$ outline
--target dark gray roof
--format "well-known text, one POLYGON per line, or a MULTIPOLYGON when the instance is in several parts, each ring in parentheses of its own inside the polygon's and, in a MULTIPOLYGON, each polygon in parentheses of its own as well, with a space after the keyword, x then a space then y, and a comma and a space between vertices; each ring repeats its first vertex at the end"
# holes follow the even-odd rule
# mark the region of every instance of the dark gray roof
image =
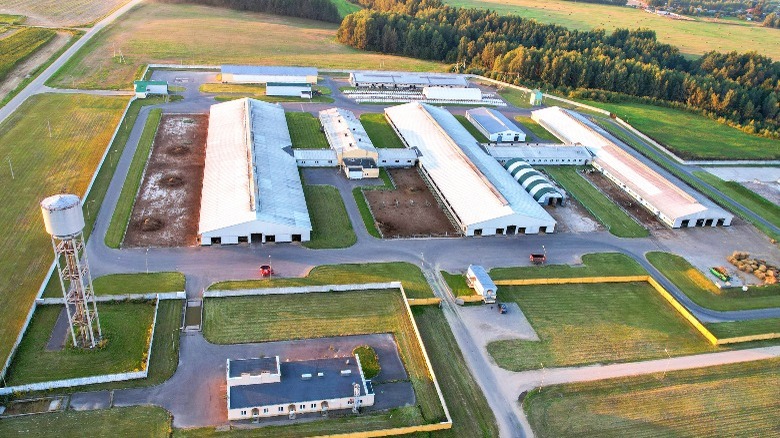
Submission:
POLYGON ((259 66, 237 65, 225 65, 221 66, 221 73, 245 75, 278 75, 301 76, 316 76, 318 72, 317 68, 305 67, 273 66, 259 66))
POLYGON ((261 358, 257 358, 236 360, 231 360, 230 363, 229 375, 231 378, 240 376, 245 373, 252 375, 258 375, 264 372, 274 373, 278 373, 277 362, 276 357, 265 357, 261 358))
POLYGON ((343 161, 344 165, 349 166, 361 166, 364 168, 377 168, 377 165, 374 159, 368 158, 344 158, 343 161))
POLYGON ((230 409, 242 408, 314 401, 323 401, 336 398, 349 397, 353 395, 353 383, 361 384, 361 395, 366 395, 362 383, 358 367, 354 357, 345 358, 325 359, 281 363, 281 382, 261 384, 235 386, 229 387, 230 395, 230 409), (350 370, 351 374, 347 376, 341 376, 341 370, 350 370), (304 374, 312 374, 311 379, 304 380, 300 377, 304 374), (318 377, 317 373, 324 373, 323 377, 318 377))
POLYGON ((497 110, 482 107, 468 110, 467 113, 475 122, 482 126, 485 130, 491 134, 495 134, 507 131, 522 132, 519 127, 497 110))

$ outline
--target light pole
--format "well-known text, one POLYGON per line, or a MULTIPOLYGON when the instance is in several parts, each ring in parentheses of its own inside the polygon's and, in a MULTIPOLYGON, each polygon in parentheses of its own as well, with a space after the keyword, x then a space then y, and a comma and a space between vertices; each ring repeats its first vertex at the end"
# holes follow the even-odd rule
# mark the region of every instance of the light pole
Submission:
POLYGON ((145 261, 146 271, 147 275, 149 273, 148 260, 148 256, 149 248, 146 248, 145 255, 145 261))

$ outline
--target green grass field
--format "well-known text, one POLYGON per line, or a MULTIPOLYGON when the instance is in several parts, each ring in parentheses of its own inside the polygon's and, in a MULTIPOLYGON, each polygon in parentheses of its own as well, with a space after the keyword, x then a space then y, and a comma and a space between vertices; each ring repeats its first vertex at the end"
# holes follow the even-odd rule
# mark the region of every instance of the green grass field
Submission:
POLYGON ((40 306, 39 305, 9 369, 7 385, 16 385, 46 381, 143 370, 143 362, 148 346, 150 329, 154 316, 154 303, 143 303, 100 303, 98 310, 104 338, 108 340, 107 346, 94 351, 84 350, 67 347, 60 351, 46 351, 46 346, 57 318, 62 310, 62 306, 40 306))
POLYGON ((502 98, 512 105, 519 108, 531 108, 530 99, 530 93, 523 91, 510 87, 503 87, 498 93, 502 98))
POLYGON ((261 288, 336 284, 371 283, 401 281, 408 298, 432 298, 433 294, 419 267, 410 263, 400 262, 378 263, 329 265, 318 266, 312 269, 307 277, 301 278, 281 278, 257 280, 241 280, 216 283, 209 287, 210 290, 229 290, 261 288))
POLYGON ((338 10, 340 15, 343 17, 354 12, 361 10, 360 6, 353 3, 348 0, 331 0, 331 2, 335 4, 338 10))
POLYGON ((442 64, 400 57, 365 52, 342 45, 334 41, 338 25, 307 20, 192 5, 178 5, 146 2, 138 6, 101 32, 78 52, 48 84, 53 86, 98 89, 129 89, 148 63, 181 63, 207 65, 231 64, 278 65, 305 65, 323 68, 356 69, 376 69, 383 65, 385 69, 421 71, 443 71, 446 67, 442 64), (114 47, 122 51, 126 63, 120 63, 118 57, 112 57, 114 47), (268 44, 269 40, 285 44, 268 44))
POLYGON ((136 196, 139 190, 154 141, 155 136, 162 116, 162 110, 158 108, 151 110, 147 119, 129 169, 110 223, 105 236, 105 244, 112 248, 119 248, 123 240, 129 222, 136 196))
POLYGON ((306 149, 328 149, 329 145, 325 136, 320 130, 320 124, 318 119, 311 114, 306 112, 287 112, 285 113, 292 142, 293 148, 306 149))
POLYGON ((389 124, 383 113, 365 113, 360 116, 360 120, 375 147, 380 148, 405 148, 404 144, 389 124))
POLYGON ((445 280, 447 284, 455 297, 476 295, 475 290, 468 287, 465 276, 464 274, 451 274, 445 271, 441 271, 442 276, 445 280))
POLYGON ((533 392, 524 400, 524 407, 536 436, 557 438, 593 436, 638 437, 767 436, 775 435, 780 427, 780 419, 777 415, 780 405, 777 383, 780 379, 780 359, 773 359, 746 363, 584 383, 553 386, 542 389, 541 393, 533 392))
MULTIPOLYGON (((780 206, 766 199, 736 182, 732 181, 725 181, 710 173, 703 171, 693 173, 698 177, 718 190, 727 196, 733 199, 774 225, 780 228, 780 206)), ((780 147, 780 141, 777 146, 780 147)))
POLYGON ((85 428, 89 428, 89 435, 97 436, 168 438, 171 426, 171 416, 167 411, 159 407, 144 406, 122 408, 114 408, 106 410, 78 411, 71 410, 62 412, 27 416, 0 420, 0 436, 28 436, 38 438, 80 438, 85 436, 85 428))
POLYGON ((645 237, 649 235, 648 231, 608 198, 600 191, 578 173, 578 169, 570 166, 560 166, 558 167, 545 167, 544 170, 584 207, 615 236, 627 238, 632 237, 645 237))
POLYGON ((304 246, 313 249, 338 248, 346 248, 355 244, 357 239, 348 216, 345 205, 337 188, 331 186, 317 185, 304 185, 304 192, 308 209, 312 224, 311 241, 302 243, 304 246))
POLYGON ((404 302, 398 290, 360 291, 362 292, 339 292, 208 299, 204 304, 204 336, 208 341, 219 344, 258 342, 378 333, 392 333, 395 337, 401 356, 417 395, 417 401, 426 422, 437 422, 443 419, 443 409, 438 400, 433 383, 427 372, 422 352, 418 346, 410 320, 406 313, 404 302))
POLYGON ((735 322, 713 323, 704 324, 716 337, 721 338, 748 336, 765 334, 770 333, 780 333, 780 318, 769 318, 756 320, 735 322))
POLYGON ((586 30, 597 28, 603 28, 609 31, 619 27, 633 29, 640 28, 650 28, 656 32, 660 41, 679 47, 682 54, 699 55, 712 50, 722 52, 755 50, 776 60, 780 58, 780 47, 777 43, 777 36, 774 29, 760 27, 757 23, 741 21, 711 20, 697 19, 693 21, 674 20, 645 12, 634 8, 558 0, 546 0, 542 2, 535 0, 446 0, 446 3, 456 6, 486 8, 505 14, 513 14, 545 23, 559 24, 571 29, 586 30))
POLYGON ((355 187, 352 192, 362 218, 365 227, 370 235, 376 238, 382 238, 381 234, 378 229, 375 221, 361 187, 355 187))
POLYGON ((83 195, 127 103, 126 98, 79 95, 43 94, 31 97, 0 126, 0 156, 3 162, 0 168, 0 194, 6 205, 0 212, 0 228, 5 231, 0 238, 0 278, 5 279, 0 285, 0 359, 4 361, 9 353, 41 283, 53 258, 50 239, 44 230, 39 204, 44 197, 63 191, 83 195), (12 178, 9 161, 13 167, 12 178))
POLYGON ((515 121, 519 122, 522 126, 526 128, 541 142, 546 142, 561 143, 560 140, 530 117, 519 116, 515 116, 515 121))
POLYGON ((744 292, 740 288, 718 289, 712 281, 682 257, 673 254, 662 252, 648 252, 646 257, 661 273, 671 281, 696 304, 710 309, 722 311, 744 310, 780 307, 780 289, 776 288, 750 287, 748 291, 744 292))
POLYGON ((610 111, 640 131, 666 147, 683 159, 712 160, 734 159, 742 160, 780 159, 780 141, 748 134, 699 114, 683 110, 638 103, 606 103, 585 101, 585 103, 610 111))
POLYGON ((24 28, 9 36, 0 39, 0 82, 13 70, 15 66, 22 62, 54 38, 56 34, 54 30, 39 28, 24 28))
POLYGON ((541 266, 511 267, 505 268, 494 268, 490 270, 490 276, 495 280, 541 278, 571 278, 605 276, 623 276, 646 275, 646 271, 633 259, 623 254, 617 253, 594 253, 582 255, 582 265, 577 266, 552 264, 541 266))
POLYGON ((456 119, 460 122, 463 127, 467 129, 471 135, 481 143, 488 143, 489 141, 484 135, 484 134, 477 129, 465 116, 461 115, 455 115, 456 119))
POLYGON ((327 96, 331 94, 330 88, 315 85, 313 89, 317 90, 322 94, 311 99, 306 99, 293 96, 266 96, 266 85, 242 84, 205 83, 199 87, 199 91, 203 93, 217 94, 214 100, 221 101, 227 101, 247 97, 271 103, 284 102, 319 103, 331 103, 335 100, 327 96))
MULTIPOLYGON (((155 272, 157 273, 119 274, 110 274, 92 279, 95 295, 114 295, 177 292, 185 290, 185 278, 183 274, 176 272, 155 272)), ((43 297, 62 298, 61 288, 57 276, 53 274, 44 291, 43 297)))
POLYGON ((716 351, 714 347, 690 325, 647 283, 620 283, 616 284, 579 284, 547 286, 499 287, 498 298, 502 301, 512 301, 518 304, 541 340, 537 342, 517 340, 496 341, 488 344, 488 350, 499 366, 514 371, 552 367, 574 366, 598 363, 627 362, 666 357, 670 355, 675 356, 716 351))

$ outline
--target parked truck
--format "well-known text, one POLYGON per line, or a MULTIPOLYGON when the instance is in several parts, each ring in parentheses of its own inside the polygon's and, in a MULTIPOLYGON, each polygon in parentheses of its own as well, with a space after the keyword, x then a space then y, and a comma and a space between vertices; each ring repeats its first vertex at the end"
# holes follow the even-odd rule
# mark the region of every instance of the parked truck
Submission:
POLYGON ((546 255, 542 253, 532 253, 529 258, 531 263, 538 265, 540 264, 544 264, 546 261, 546 255))
POLYGON ((469 265, 466 276, 466 281, 469 287, 474 289, 477 293, 482 296, 485 303, 492 304, 496 302, 496 297, 497 287, 483 267, 479 265, 469 265))

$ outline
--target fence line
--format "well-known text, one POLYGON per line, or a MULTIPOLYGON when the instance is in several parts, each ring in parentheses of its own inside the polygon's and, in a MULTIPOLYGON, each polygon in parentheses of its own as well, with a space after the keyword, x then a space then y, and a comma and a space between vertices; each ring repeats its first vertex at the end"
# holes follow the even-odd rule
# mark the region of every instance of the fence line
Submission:
POLYGON ((274 295, 311 293, 353 291, 387 289, 402 289, 402 284, 398 281, 391 282, 356 284, 330 285, 287 287, 263 288, 228 290, 221 290, 205 291, 202 298, 215 298, 232 297, 251 296, 274 295))
MULTIPOLYGON (((100 295, 95 297, 95 302, 112 302, 123 301, 146 300, 156 299, 163 300, 173 300, 186 299, 186 292, 182 291, 176 292, 155 293, 137 294, 100 295)), ((44 298, 36 300, 38 305, 64 305, 64 298, 56 297, 58 298, 44 298)))

